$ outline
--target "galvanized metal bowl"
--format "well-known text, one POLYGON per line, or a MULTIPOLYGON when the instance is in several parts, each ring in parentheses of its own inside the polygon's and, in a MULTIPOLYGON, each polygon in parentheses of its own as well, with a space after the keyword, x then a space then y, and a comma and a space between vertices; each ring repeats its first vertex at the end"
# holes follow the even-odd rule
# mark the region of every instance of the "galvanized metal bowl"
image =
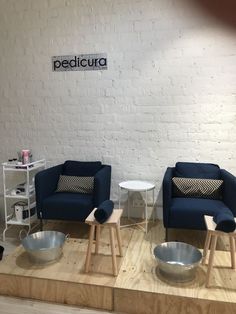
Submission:
POLYGON ((154 255, 158 262, 159 271, 161 275, 163 275, 166 279, 177 282, 185 282, 193 280, 195 278, 197 266, 198 266, 200 262, 202 257, 202 253, 195 247, 191 245, 181 242, 166 242, 159 245, 154 248, 154 255))
POLYGON ((62 253, 63 246, 67 237, 64 233, 56 231, 40 231, 27 236, 23 239, 21 241, 24 248, 27 252, 32 262, 39 264, 49 263, 57 260, 61 257, 62 253))

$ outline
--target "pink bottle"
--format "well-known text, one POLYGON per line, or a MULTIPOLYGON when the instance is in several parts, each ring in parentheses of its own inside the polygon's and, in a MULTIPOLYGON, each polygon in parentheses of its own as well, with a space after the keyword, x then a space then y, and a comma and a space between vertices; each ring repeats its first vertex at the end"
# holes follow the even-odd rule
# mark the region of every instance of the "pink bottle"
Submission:
POLYGON ((22 160, 23 164, 28 164, 30 161, 30 150, 22 150, 22 160))

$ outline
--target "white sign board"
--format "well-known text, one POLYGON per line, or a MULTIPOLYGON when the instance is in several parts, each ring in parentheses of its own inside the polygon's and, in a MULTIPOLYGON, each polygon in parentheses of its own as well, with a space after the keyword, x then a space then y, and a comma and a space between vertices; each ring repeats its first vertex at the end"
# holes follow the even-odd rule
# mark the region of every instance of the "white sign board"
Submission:
POLYGON ((102 70, 107 70, 107 56, 104 52, 100 54, 87 54, 75 55, 57 56, 53 56, 52 59, 52 70, 55 71, 81 71, 102 70))

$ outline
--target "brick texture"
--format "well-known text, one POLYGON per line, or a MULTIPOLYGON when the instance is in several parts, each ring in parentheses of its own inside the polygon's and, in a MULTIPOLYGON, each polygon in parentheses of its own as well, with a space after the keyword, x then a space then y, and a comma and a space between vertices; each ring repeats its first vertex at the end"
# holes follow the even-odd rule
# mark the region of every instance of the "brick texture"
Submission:
POLYGON ((236 52, 235 31, 198 7, 194 7, 191 1, 183 0, 89 0, 0 0, 0 138, 1 142, 0 161, 16 156, 16 151, 25 148, 32 149, 35 159, 45 157, 51 166, 67 159, 86 160, 99 160, 112 166, 112 200, 118 201, 118 182, 129 179, 143 179, 155 182, 157 186, 156 195, 161 205, 161 183, 166 167, 174 165, 176 161, 191 161, 214 162, 236 174, 235 154, 236 150, 236 52), (105 52, 108 56, 108 71, 74 72, 51 72, 51 56, 60 55, 105 52))

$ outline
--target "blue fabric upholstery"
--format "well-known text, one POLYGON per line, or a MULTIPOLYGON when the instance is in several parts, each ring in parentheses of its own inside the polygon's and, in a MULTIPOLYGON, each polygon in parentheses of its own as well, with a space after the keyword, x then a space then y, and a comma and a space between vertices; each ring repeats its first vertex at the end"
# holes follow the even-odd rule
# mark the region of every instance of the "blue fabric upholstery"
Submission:
POLYGON ((36 174, 35 179, 36 199, 37 210, 39 214, 39 209, 43 208, 43 200, 52 194, 53 194, 57 187, 57 185, 60 175, 61 174, 63 165, 62 164, 43 170, 36 174))
POLYGON ((218 165, 205 163, 201 163, 183 162, 177 162, 175 168, 175 176, 179 177, 190 178, 214 179, 220 179, 220 169, 218 165))
POLYGON ((234 216, 236 216, 236 180, 235 176, 234 176, 227 171, 223 169, 221 169, 221 177, 224 183, 223 188, 223 198, 226 205, 230 208, 233 213, 234 216))
POLYGON ((234 217, 232 213, 233 212, 219 212, 214 215, 213 219, 216 224, 216 228, 214 229, 229 233, 234 231, 236 226, 234 217))
POLYGON ((94 196, 93 200, 94 204, 94 207, 98 207, 103 201, 109 199, 110 194, 111 176, 111 166, 105 165, 107 166, 104 166, 95 174, 94 179, 94 192, 93 196, 94 196), (109 191, 109 196, 107 192, 107 191, 109 191))
POLYGON ((55 193, 43 200, 43 207, 46 212, 47 219, 54 219, 73 220, 84 221, 89 214, 93 209, 93 196, 88 194, 72 193, 55 193))
POLYGON ((172 201, 172 178, 174 175, 174 170, 175 168, 168 167, 165 173, 163 181, 163 215, 164 225, 165 227, 168 226, 169 222, 169 218, 171 205, 172 201))
POLYGON ((94 213, 94 216, 99 223, 101 224, 107 221, 107 220, 111 215, 113 211, 114 205, 114 204, 111 200, 107 200, 103 202, 98 206, 98 207, 94 213))
POLYGON ((206 229, 204 219, 204 215, 214 216, 215 213, 224 212, 231 212, 227 206, 221 201, 217 200, 206 199, 190 198, 172 198, 172 202, 169 220, 169 226, 167 227, 173 228, 196 229, 202 229, 202 230, 206 229))
POLYGON ((39 218, 43 219, 72 220, 84 221, 91 211, 101 203, 110 198, 111 166, 103 165, 99 162, 86 162, 68 161, 63 164, 44 170, 36 174, 35 180, 36 200, 37 213, 39 218), (69 193, 55 193, 60 174, 65 174, 64 170, 69 175, 94 176, 94 187, 93 194, 69 193), (83 171, 82 166, 86 166, 83 171), (75 169, 77 165, 79 169, 75 169))
POLYGON ((97 161, 98 162, 86 162, 67 160, 63 165, 62 173, 63 175, 74 176, 94 176, 102 167, 102 166, 101 162, 97 161))
POLYGON ((208 215, 213 216, 218 213, 232 213, 236 217, 236 180, 235 176, 213 164, 177 162, 175 168, 167 168, 163 180, 163 220, 165 228, 173 228, 196 229, 198 230, 205 229, 204 215, 208 215), (190 178, 217 179, 223 179, 223 200, 215 200, 199 198, 181 198, 183 197, 174 198, 172 192, 172 177, 175 176, 190 178))

